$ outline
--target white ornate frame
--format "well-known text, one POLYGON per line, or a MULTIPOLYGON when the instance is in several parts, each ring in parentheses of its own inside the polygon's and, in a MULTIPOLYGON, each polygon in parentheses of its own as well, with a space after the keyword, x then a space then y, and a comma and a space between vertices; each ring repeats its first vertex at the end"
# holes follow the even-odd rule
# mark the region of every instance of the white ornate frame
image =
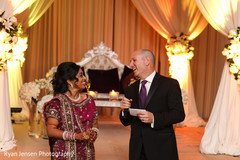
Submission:
MULTIPOLYGON (((118 68, 118 72, 119 78, 120 80, 124 69, 124 64, 123 64, 117 59, 118 55, 114 52, 109 49, 103 42, 100 42, 97 46, 90 50, 86 52, 83 58, 80 62, 76 62, 76 64, 81 66, 84 67, 85 74, 88 80, 88 75, 87 73, 88 69, 103 69, 105 70, 114 68, 118 68), (96 65, 93 60, 96 58, 101 58, 105 59, 109 61, 111 65, 108 64, 103 67, 105 68, 101 68, 101 67, 96 65), (91 67, 91 64, 95 65, 95 67, 91 67), (89 67, 86 67, 87 66, 89 67)), ((46 75, 46 77, 52 76, 56 71, 57 70, 57 66, 55 66, 50 69, 46 75)))
POLYGON ((102 42, 100 42, 97 46, 90 50, 86 52, 82 60, 81 61, 76 63, 77 64, 84 67, 85 73, 86 73, 86 77, 88 78, 88 74, 87 73, 88 69, 101 69, 105 70, 114 68, 118 68, 119 79, 121 79, 122 74, 124 69, 124 64, 123 64, 117 59, 118 55, 109 48, 102 42), (105 59, 106 60, 111 64, 105 63, 104 65, 106 66, 100 66, 94 62, 94 58, 95 60, 96 58, 100 58, 101 60, 105 59))

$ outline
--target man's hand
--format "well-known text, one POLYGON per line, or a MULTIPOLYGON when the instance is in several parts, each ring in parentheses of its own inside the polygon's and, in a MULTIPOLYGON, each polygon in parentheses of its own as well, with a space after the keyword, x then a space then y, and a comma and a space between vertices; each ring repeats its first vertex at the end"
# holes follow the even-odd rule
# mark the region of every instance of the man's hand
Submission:
POLYGON ((152 123, 153 121, 153 117, 154 117, 152 113, 148 111, 142 111, 138 113, 137 114, 138 118, 144 123, 152 123))
POLYGON ((131 105, 132 99, 128 99, 124 97, 121 101, 120 104, 120 106, 121 110, 128 109, 129 109, 131 105))

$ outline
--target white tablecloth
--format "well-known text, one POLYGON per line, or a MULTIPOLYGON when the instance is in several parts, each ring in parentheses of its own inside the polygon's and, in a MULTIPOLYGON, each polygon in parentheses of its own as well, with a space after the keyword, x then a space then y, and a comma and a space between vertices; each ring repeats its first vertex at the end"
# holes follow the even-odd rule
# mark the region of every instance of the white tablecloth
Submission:
POLYGON ((120 101, 124 96, 123 94, 119 94, 119 100, 114 100, 110 101, 109 98, 109 94, 107 93, 98 93, 96 99, 95 98, 95 103, 97 107, 120 107, 120 101))
POLYGON ((120 101, 116 101, 102 100, 95 100, 95 103, 97 107, 120 107, 120 101))
POLYGON ((6 72, 2 70, 1 72, 0 70, 0 151, 5 151, 11 149, 16 146, 16 143, 14 139, 14 134, 11 121, 10 108, 9 92, 8 81, 7 73, 6 72))

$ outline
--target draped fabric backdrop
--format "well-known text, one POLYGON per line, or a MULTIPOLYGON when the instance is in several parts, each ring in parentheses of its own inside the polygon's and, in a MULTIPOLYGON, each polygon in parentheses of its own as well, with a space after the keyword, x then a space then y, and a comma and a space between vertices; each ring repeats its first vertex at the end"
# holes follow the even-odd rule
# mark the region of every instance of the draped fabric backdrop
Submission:
POLYGON ((113 46, 113 50, 118 54, 120 59, 122 63, 129 65, 130 61, 131 53, 135 50, 144 48, 152 51, 155 56, 156 60, 155 69, 163 74, 163 75, 168 76, 168 70, 169 64, 164 62, 168 59, 166 54, 161 54, 165 52, 166 39, 159 35, 145 20, 139 13, 136 9, 134 5, 128 0, 115 0, 114 21, 113 46))
POLYGON ((35 1, 30 7, 26 9, 20 14, 22 16, 17 16, 18 21, 22 23, 24 31, 25 30, 31 26, 43 15, 52 4, 54 0, 35 0, 35 1))
MULTIPOLYGON (((0 151, 3 151, 11 149, 16 146, 16 143, 14 139, 14 135, 11 123, 10 110, 10 106, 13 105, 17 105, 17 108, 18 107, 22 106, 21 101, 18 96, 18 90, 19 90, 22 83, 22 78, 20 66, 20 63, 16 65, 13 65, 14 63, 9 62, 8 65, 9 68, 8 73, 4 70, 0 72, 1 76, 0 82, 1 86, 0 101, 1 102, 0 107, 1 116, 0 123, 0 151), (10 98, 12 97, 13 99, 10 98)), ((26 9, 28 6, 34 2, 34 0, 30 0, 26 1, 22 0, 2 0, 0 4, 0 10, 4 13, 3 18, 8 19, 14 15, 14 14, 19 13, 26 9)))
MULTIPOLYGON (((17 19, 19 24, 20 23, 24 23, 23 24, 24 31, 41 17, 41 16, 48 8, 51 4, 52 4, 53 0, 45 0, 47 1, 41 0, 9 0, 11 1, 4 0, 1 5, 3 11, 5 11, 8 16, 7 18, 14 15, 15 16, 20 13, 24 11, 24 14, 21 14, 21 18, 17 19), (3 4, 8 4, 6 5, 3 4)), ((21 114, 15 114, 14 116, 15 120, 26 120, 29 115, 29 110, 26 103, 19 98, 19 90, 21 87, 23 83, 22 84, 22 79, 21 64, 18 62, 8 62, 8 72, 9 88, 10 102, 10 106, 13 108, 22 108, 22 110, 21 114)), ((26 36, 26 34, 23 35, 26 36)))
MULTIPOLYGON (((194 0, 183 0, 185 1, 173 0, 168 1, 160 0, 142 0, 140 1, 136 0, 132 0, 136 7, 139 11, 145 18, 152 27, 160 34, 165 38, 168 39, 173 36, 177 35, 177 33, 182 33, 188 36, 188 39, 191 40, 198 36, 203 30, 207 26, 207 22, 201 14, 197 7, 194 0)), ((179 125, 185 126, 189 126, 193 127, 205 125, 205 123, 198 115, 194 94, 194 89, 193 89, 191 73, 190 65, 188 63, 188 68, 186 68, 185 74, 182 79, 172 76, 178 80, 182 89, 186 90, 188 94, 188 102, 184 106, 186 116, 184 121, 179 125)))
MULTIPOLYGON (((135 49, 146 48, 152 50, 156 57, 156 64, 155 68, 161 75, 169 76, 168 73, 169 64, 165 49, 166 39, 158 34, 139 13, 133 4, 130 0, 77 0, 56 0, 37 22, 26 30, 29 37, 28 44, 28 48, 25 54, 26 60, 23 67, 23 81, 28 82, 45 77, 46 72, 52 67, 64 61, 72 61, 79 62, 83 56, 85 52, 91 49, 102 41, 110 48, 118 54, 121 62, 129 66, 130 55, 135 49)), ((227 38, 216 32, 210 25, 197 38, 192 41, 195 55, 191 62, 194 93, 196 98, 197 108, 200 116, 205 119, 209 117, 216 94, 216 88, 218 87, 223 67, 224 57, 219 54, 219 49, 221 52, 225 39, 227 38)), ((20 14, 17 18, 21 16, 20 14)))
MULTIPOLYGON (((206 127, 200 146, 200 151, 203 153, 212 154, 216 154, 220 153, 240 156, 240 106, 240 87, 234 77, 229 71, 228 62, 225 63, 219 88, 217 94, 213 109, 206 127)), ((240 0, 221 0, 217 1, 211 0, 195 0, 203 14, 212 26, 217 30, 223 34, 227 36, 230 30, 236 30, 240 25, 240 0)))

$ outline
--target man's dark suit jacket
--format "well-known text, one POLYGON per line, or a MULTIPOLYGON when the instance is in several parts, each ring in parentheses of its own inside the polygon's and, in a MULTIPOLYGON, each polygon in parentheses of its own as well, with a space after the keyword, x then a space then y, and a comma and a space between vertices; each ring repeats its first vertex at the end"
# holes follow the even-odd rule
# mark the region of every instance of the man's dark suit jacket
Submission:
MULTIPOLYGON (((148 160, 178 160, 178 155, 176 141, 173 125, 174 123, 178 123, 184 120, 185 116, 182 100, 181 92, 178 81, 174 79, 165 77, 160 75, 156 73, 151 85, 146 101, 145 105, 147 111, 152 112, 154 116, 154 126, 152 129, 151 124, 146 124, 141 122, 139 118, 135 116, 131 116, 128 110, 124 116, 120 113, 120 120, 124 126, 131 125, 131 132, 129 152, 129 160, 139 160, 140 153, 143 145, 144 150, 146 156, 148 160)), ((139 108, 139 85, 140 81, 136 81, 125 90, 125 97, 133 100, 130 108, 139 108)))

